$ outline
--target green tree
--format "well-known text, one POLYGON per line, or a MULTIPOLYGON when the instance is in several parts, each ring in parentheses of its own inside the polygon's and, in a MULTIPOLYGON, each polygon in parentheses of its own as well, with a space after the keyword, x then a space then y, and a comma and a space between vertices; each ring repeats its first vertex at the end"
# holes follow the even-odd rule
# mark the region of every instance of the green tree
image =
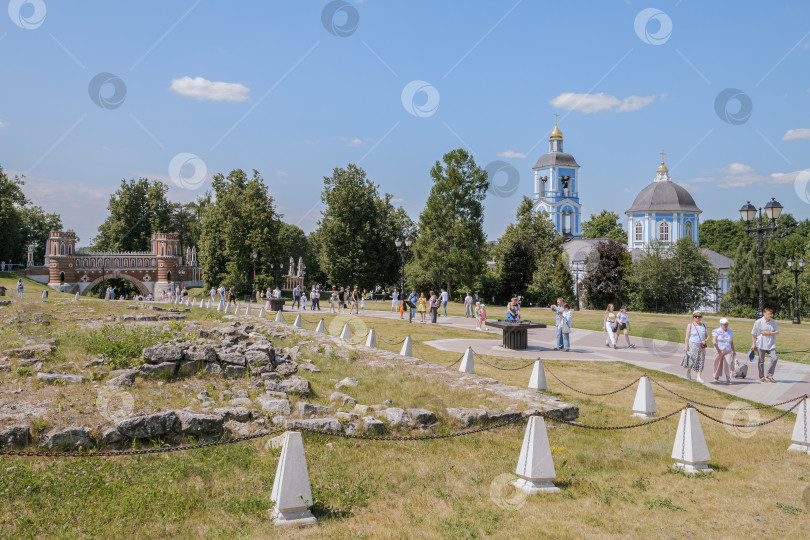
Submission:
POLYGON ((161 182, 142 178, 138 180, 122 180, 119 189, 111 195, 108 207, 109 215, 99 228, 99 234, 93 240, 95 251, 149 251, 151 247, 151 234, 158 232, 172 232, 172 218, 173 206, 166 198, 168 187, 161 182))
POLYGON ((486 269, 486 240, 483 228, 483 203, 489 184, 486 171, 477 166, 472 156, 462 149, 456 149, 444 155, 441 162, 437 161, 431 170, 433 185, 425 207, 419 218, 419 236, 413 247, 413 261, 409 266, 408 273, 412 282, 421 288, 446 286, 449 294, 458 286, 470 288, 475 284, 476 280, 486 269))
POLYGON ((19 210, 28 202, 23 193, 22 188, 24 181, 18 177, 9 178, 0 166, 0 260, 10 263, 25 263, 24 254, 25 234, 23 230, 23 220, 19 210))
POLYGON ((203 214, 199 256, 206 287, 215 286, 223 283, 227 286, 235 285, 240 293, 247 293, 252 289, 254 260, 251 253, 256 252, 255 266, 257 275, 270 275, 270 264, 279 258, 277 241, 279 226, 279 221, 274 202, 260 174, 254 169, 252 178, 239 168, 230 172, 227 177, 220 173, 212 177, 213 201, 203 214))
POLYGON ((624 244, 614 240, 608 239, 598 243, 595 249, 599 259, 588 263, 587 274, 583 281, 587 302, 592 308, 604 309, 608 303, 620 304, 629 297, 629 285, 632 263, 632 259, 624 244))
POLYGON ((728 219, 722 219, 718 220, 706 220, 699 224, 699 235, 701 247, 710 249, 714 251, 730 258, 734 258, 738 246, 742 243, 749 242, 748 236, 745 232, 745 226, 741 220, 735 221, 728 219))
POLYGON ((24 240, 23 245, 27 251, 27 245, 33 244, 36 246, 34 250, 34 263, 38 265, 44 264, 45 252, 46 245, 50 231, 62 231, 62 225, 61 218, 58 214, 52 213, 45 213, 41 207, 32 205, 26 205, 19 209, 22 222, 22 232, 24 240))
POLYGON ((619 215, 613 211, 603 210, 597 215, 591 215, 590 218, 582 223, 582 235, 586 238, 609 238, 619 242, 627 243, 627 235, 621 223, 619 215))
MULTIPOLYGON (((553 296, 565 298, 569 299, 572 298, 574 285, 572 275, 569 269, 569 265, 564 253, 560 253, 555 262, 552 275, 553 296)), ((568 301, 573 306, 574 302, 568 301)))

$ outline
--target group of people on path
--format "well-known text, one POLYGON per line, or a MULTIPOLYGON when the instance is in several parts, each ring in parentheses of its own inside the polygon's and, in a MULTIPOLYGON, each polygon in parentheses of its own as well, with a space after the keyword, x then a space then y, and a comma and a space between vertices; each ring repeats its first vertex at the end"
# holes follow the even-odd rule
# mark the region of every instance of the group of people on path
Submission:
MULTIPOLYGON (((756 357, 760 382, 777 382, 774 376, 778 358, 776 350, 776 337, 779 333, 779 326, 773 318, 773 310, 765 307, 761 317, 754 322, 751 333, 752 339, 749 355, 751 363, 756 357), (766 373, 765 362, 766 355, 769 359, 769 365, 766 373)), ((731 378, 747 378, 747 364, 737 361, 732 331, 727 318, 720 318, 719 327, 711 332, 711 339, 715 354, 713 373, 714 382, 718 383, 722 377, 726 385, 731 385, 731 378)), ((695 381, 705 383, 701 375, 704 369, 706 352, 709 345, 710 335, 705 324, 702 323, 703 315, 699 310, 692 313, 693 320, 686 328, 684 346, 684 357, 680 365, 686 369, 686 378, 692 380, 693 371, 696 375, 695 381)))

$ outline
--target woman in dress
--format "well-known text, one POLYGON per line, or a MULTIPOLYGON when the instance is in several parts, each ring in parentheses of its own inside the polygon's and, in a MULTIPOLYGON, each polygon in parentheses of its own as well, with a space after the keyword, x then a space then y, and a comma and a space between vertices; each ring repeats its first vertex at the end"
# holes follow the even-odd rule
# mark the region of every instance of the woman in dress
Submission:
POLYGON ((729 321, 725 318, 721 318, 719 322, 719 327, 712 332, 712 339, 716 353, 715 357, 713 374, 715 383, 719 382, 719 379, 725 375, 725 384, 730 386, 733 362, 735 355, 733 337, 733 332, 729 325, 729 321))
POLYGON ((616 315, 617 329, 616 336, 616 341, 618 344, 619 337, 622 333, 624 334, 627 344, 629 348, 635 348, 635 345, 630 342, 629 337, 629 317, 626 306, 622 306, 619 311, 616 315))
POLYGON ((426 312, 427 300, 424 293, 420 293, 420 296, 417 302, 417 310, 420 315, 420 323, 426 323, 426 312))
POLYGON ((270 300, 272 296, 272 290, 268 287, 265 294, 266 300, 265 307, 265 311, 270 311, 271 309, 271 302, 270 300))
POLYGON ((485 304, 481 303, 479 307, 478 313, 477 324, 477 329, 483 331, 487 331, 486 322, 486 313, 485 304))
POLYGON ((700 377, 704 367, 708 335, 706 327, 702 322, 702 313, 694 310, 692 322, 686 327, 684 352, 686 353, 681 364, 687 370, 686 377, 688 380, 692 380, 691 373, 693 371, 697 373, 696 381, 702 383, 705 381, 700 377))
POLYGON ((563 308, 561 329, 563 340, 563 352, 570 352, 570 334, 573 314, 568 303, 564 303, 563 308))
POLYGON ((612 303, 608 305, 603 318, 603 326, 607 334, 605 346, 610 347, 617 348, 616 341, 616 332, 617 328, 616 321, 616 315, 614 311, 614 306, 612 303))

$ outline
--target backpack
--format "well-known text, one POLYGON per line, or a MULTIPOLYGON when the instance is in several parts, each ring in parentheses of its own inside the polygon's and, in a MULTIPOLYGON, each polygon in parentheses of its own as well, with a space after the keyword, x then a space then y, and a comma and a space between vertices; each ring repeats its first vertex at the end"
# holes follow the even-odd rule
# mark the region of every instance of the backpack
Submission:
POLYGON ((745 362, 738 360, 735 356, 733 364, 733 377, 736 378, 745 379, 747 376, 748 365, 745 362))

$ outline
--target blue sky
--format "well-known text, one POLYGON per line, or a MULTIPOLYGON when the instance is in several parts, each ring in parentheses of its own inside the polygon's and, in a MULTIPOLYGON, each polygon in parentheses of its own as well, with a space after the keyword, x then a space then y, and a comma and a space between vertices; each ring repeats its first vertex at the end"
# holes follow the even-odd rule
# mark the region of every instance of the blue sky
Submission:
POLYGON ((206 191, 210 175, 238 168, 261 171, 287 221, 312 232, 318 218, 322 178, 336 167, 357 162, 417 220, 431 186, 429 168, 448 150, 465 146, 482 167, 500 159, 514 167, 521 181, 511 186, 504 172, 493 179, 497 187, 487 198, 485 229, 490 240, 501 235, 522 195, 533 195, 532 166, 548 148, 547 138, 558 112, 566 148, 580 163, 580 196, 585 217, 604 208, 624 214, 637 192, 652 181, 663 148, 672 179, 690 189, 706 218, 738 217, 737 209, 748 200, 760 206, 773 196, 798 218, 810 217, 810 76, 810 3, 706 3, 690 0, 650 3, 637 1, 546 2, 528 0, 496 2, 363 1, 216 2, 212 0, 113 3, 99 1, 11 0, 7 15, 0 9, 0 165, 10 174, 27 174, 26 194, 47 210, 62 213, 64 226, 75 229, 86 246, 105 217, 107 200, 122 178, 145 176, 169 183, 171 199, 185 202, 206 191))

